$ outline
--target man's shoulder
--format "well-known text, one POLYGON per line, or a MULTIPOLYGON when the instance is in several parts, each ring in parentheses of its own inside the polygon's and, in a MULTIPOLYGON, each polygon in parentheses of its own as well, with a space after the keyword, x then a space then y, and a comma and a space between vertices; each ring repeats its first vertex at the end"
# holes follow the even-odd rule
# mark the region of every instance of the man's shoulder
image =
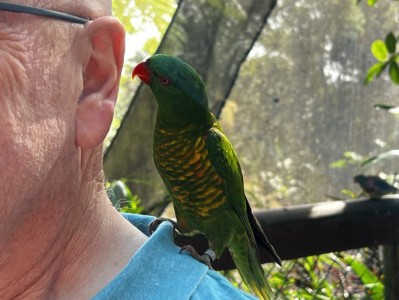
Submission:
MULTIPOLYGON (((136 253, 125 267, 116 278, 107 285, 103 290, 98 293, 94 299, 234 299, 251 299, 250 296, 235 288, 221 275, 184 253, 180 254, 179 249, 173 242, 173 226, 168 222, 163 222, 158 228, 136 253)), ((145 234, 149 235, 148 226, 154 218, 149 216, 124 214, 125 217, 145 234)))

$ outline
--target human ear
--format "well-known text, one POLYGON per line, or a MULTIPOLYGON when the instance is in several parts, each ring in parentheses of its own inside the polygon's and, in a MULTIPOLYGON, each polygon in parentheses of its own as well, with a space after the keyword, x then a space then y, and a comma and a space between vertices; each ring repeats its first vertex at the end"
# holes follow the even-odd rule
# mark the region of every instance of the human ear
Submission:
POLYGON ((120 76, 122 70, 124 55, 124 45, 125 31, 123 25, 116 19, 112 17, 102 17, 94 20, 85 26, 84 33, 88 40, 91 48, 89 55, 88 62, 84 69, 83 80, 83 90, 77 105, 75 139, 76 145, 82 148, 87 149, 93 148, 102 143, 111 125, 119 86, 120 76))

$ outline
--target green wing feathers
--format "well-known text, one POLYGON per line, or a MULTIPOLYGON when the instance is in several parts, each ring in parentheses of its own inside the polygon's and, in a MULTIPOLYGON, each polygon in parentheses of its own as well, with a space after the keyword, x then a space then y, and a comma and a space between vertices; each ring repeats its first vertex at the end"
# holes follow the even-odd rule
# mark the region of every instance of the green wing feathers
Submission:
POLYGON ((218 125, 215 121, 215 126, 209 129, 206 136, 207 146, 210 159, 215 170, 219 176, 225 183, 226 188, 225 192, 229 202, 238 214, 245 214, 246 208, 242 171, 239 163, 238 158, 232 145, 219 127, 218 129, 218 125))
POLYGON ((272 291, 267 281, 259 259, 258 249, 258 245, 266 251, 277 263, 281 264, 281 261, 274 249, 267 239, 259 223, 253 214, 248 202, 245 196, 242 173, 237 156, 232 145, 222 131, 217 127, 212 127, 207 133, 206 138, 209 155, 213 166, 218 174, 225 181, 225 191, 227 196, 228 202, 232 207, 242 225, 243 229, 242 234, 237 234, 231 244, 227 246, 231 254, 237 268, 244 282, 253 289, 260 299, 269 299, 272 291))
POLYGON ((274 248, 268 240, 259 222, 255 216, 253 214, 250 206, 248 202, 249 201, 246 201, 247 205, 247 213, 248 219, 256 241, 259 248, 265 252, 271 259, 279 265, 281 266, 282 263, 280 258, 274 248))

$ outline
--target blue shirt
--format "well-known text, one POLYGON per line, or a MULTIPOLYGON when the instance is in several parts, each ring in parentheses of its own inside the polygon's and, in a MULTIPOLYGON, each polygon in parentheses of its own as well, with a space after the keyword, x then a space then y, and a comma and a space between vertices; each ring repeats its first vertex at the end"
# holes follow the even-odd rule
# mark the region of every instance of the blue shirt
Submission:
MULTIPOLYGON (((204 299, 208 300, 215 299, 257 299, 234 287, 220 274, 210 269, 187 254, 179 254, 180 248, 175 245, 172 238, 173 234, 173 228, 170 222, 163 222, 144 244, 140 248, 118 275, 92 299, 99 300, 107 300, 116 299, 120 300, 131 299, 143 300, 160 299, 204 299)), ((145 234, 149 236, 148 226, 154 218, 149 216, 129 214, 123 214, 129 221, 145 234)))

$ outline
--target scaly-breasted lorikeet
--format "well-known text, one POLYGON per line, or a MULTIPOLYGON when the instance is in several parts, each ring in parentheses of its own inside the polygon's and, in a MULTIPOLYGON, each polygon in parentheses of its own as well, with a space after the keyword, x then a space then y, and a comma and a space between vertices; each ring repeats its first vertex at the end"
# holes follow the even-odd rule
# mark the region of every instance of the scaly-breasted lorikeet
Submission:
MULTIPOLYGON (((258 221, 253 214, 244 192, 243 177, 237 156, 231 144, 214 116, 209 109, 205 85, 199 74, 188 64, 174 57, 158 54, 135 66, 132 76, 137 76, 150 87, 158 103, 153 145, 153 156, 156 167, 165 184, 172 199, 177 220, 177 229, 183 234, 203 233, 209 241, 209 249, 206 253, 218 258, 227 247, 244 282, 262 299, 270 299, 271 290, 267 282, 259 260, 258 249, 266 251, 275 262, 281 265, 281 260, 266 237, 258 221)), ((207 255, 193 255, 199 258, 209 259, 207 255)), ((184 249, 190 250, 189 246, 184 249)))

